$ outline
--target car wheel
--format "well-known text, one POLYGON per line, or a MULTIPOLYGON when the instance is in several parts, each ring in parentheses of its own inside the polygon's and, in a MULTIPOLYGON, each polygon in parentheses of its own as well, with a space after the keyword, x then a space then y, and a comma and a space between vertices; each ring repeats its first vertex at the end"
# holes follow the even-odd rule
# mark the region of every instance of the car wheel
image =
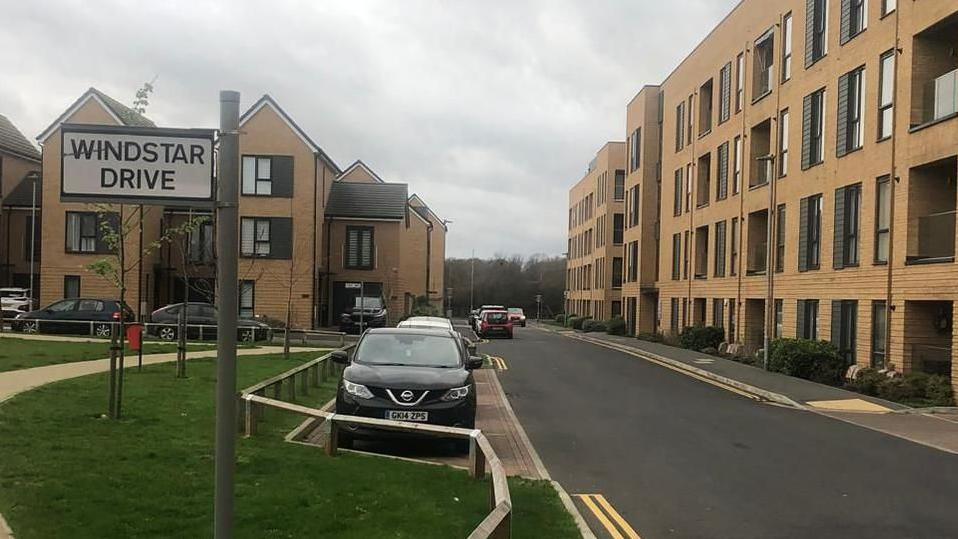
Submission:
POLYGON ((33 334, 38 332, 38 321, 29 321, 23 323, 20 327, 22 332, 25 333, 33 334))
POLYGON ((176 339, 176 329, 172 327, 167 326, 160 328, 158 335, 161 340, 172 341, 176 339))
POLYGON ((110 337, 112 332, 110 325, 106 324, 99 324, 94 327, 94 335, 103 338, 110 337))
POLYGON ((354 439, 352 435, 348 433, 344 432, 344 430, 340 428, 338 435, 338 449, 353 449, 354 445, 354 439))

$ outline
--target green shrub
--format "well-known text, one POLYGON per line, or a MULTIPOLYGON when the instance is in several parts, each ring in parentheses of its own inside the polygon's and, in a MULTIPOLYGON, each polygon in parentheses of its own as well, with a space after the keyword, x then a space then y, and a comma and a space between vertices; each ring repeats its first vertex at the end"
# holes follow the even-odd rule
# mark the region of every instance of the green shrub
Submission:
POLYGON ((771 344, 769 352, 769 370, 821 383, 833 385, 839 385, 847 366, 845 359, 840 356, 836 347, 829 342, 787 338, 774 340, 771 344))
POLYGON ((626 324, 623 318, 619 317, 614 317, 614 318, 605 323, 604 331, 610 335, 626 335, 626 324))
POLYGON ((591 319, 586 319, 582 321, 581 329, 585 332, 589 332, 594 330, 592 329, 595 324, 595 320, 591 319))
POLYGON ((565 321, 565 317, 566 318, 564 314, 557 314, 555 318, 555 322, 559 324, 564 325, 565 321))
POLYGON ((585 317, 576 317, 572 323, 572 328, 574 329, 581 330, 584 322, 591 319, 591 317, 587 316, 583 316, 585 317))
POLYGON ((637 339, 649 342, 658 343, 664 342, 664 336, 660 333, 639 333, 636 337, 637 339))
POLYGON ((564 325, 567 327, 572 327, 573 324, 576 319, 579 318, 578 315, 574 314, 570 314, 566 317, 564 325))
POLYGON ((926 385, 925 396, 930 406, 951 406, 955 405, 953 387, 950 380, 947 376, 939 375, 933 375, 928 378, 926 385))
POLYGON ((710 326, 692 326, 684 329, 679 337, 679 343, 682 348, 698 351, 707 348, 717 348, 720 343, 724 340, 724 331, 722 328, 710 326))
POLYGON ((889 378, 886 375, 873 368, 864 368, 859 371, 854 379, 848 384, 850 389, 869 396, 877 396, 879 391, 879 386, 889 378))

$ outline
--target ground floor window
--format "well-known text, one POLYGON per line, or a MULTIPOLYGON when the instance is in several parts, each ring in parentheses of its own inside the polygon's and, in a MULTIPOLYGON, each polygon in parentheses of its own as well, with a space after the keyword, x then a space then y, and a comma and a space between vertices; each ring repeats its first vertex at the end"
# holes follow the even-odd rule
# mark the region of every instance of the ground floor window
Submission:
POLYGON ((679 326, 679 304, 677 298, 670 298, 670 309, 671 313, 670 322, 670 329, 673 334, 677 334, 679 326))
POLYGON ((244 318, 254 318, 255 294, 255 281, 249 280, 244 280, 240 282, 239 297, 239 317, 244 318))
POLYGON ((611 317, 616 318, 621 317, 622 313, 622 305, 621 301, 611 301, 611 317))
POLYGON ((728 321, 729 319, 728 328, 728 342, 733 344, 736 340, 736 301, 734 298, 730 298, 728 304, 728 321))
POLYGON ((64 280, 63 297, 67 299, 80 297, 80 289, 81 280, 80 276, 74 275, 65 275, 64 280))
POLYGON ((777 299, 774 301, 775 313, 775 338, 782 338, 784 334, 783 311, 784 307, 782 299, 777 299))
POLYGON ((848 364, 854 364, 856 360, 857 307, 857 301, 851 300, 833 300, 832 305, 832 341, 848 364))
POLYGON ((886 368, 886 348, 887 314, 885 301, 872 301, 872 340, 871 367, 878 369, 886 368))
POLYGON ((724 300, 720 298, 714 298, 713 301, 713 326, 718 327, 724 327, 724 300))
POLYGON ((818 324, 819 304, 819 300, 798 300, 798 320, 797 336, 803 339, 814 340, 818 340, 818 324))

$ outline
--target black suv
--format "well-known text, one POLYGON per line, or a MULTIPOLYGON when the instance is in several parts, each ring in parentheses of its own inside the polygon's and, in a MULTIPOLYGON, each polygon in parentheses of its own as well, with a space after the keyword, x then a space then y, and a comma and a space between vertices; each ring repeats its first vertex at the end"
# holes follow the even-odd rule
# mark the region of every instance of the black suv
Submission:
MULTIPOLYGON (((191 302, 187 304, 181 303, 171 304, 154 311, 151 316, 151 323, 147 327, 147 334, 169 341, 175 340, 177 336, 179 317, 185 304, 186 311, 187 333, 187 339, 211 340, 217 337, 218 312, 216 307, 210 303, 196 302, 191 302)), ((272 329, 266 324, 255 320, 240 318, 237 322, 237 339, 246 342, 272 340, 272 329)))
MULTIPOLYGON (((368 330, 359 341, 350 359, 345 351, 336 351, 331 355, 334 361, 347 364, 340 381, 336 399, 336 413, 383 419, 420 422, 471 429, 475 426, 476 406, 476 389, 472 370, 482 366, 482 358, 469 356, 465 343, 453 330, 389 328, 368 330)), ((345 427, 340 431, 339 445, 350 448, 355 437, 383 437, 392 433, 368 429, 345 427)), ((468 440, 456 440, 459 451, 468 451, 468 440)))
POLYGON ((12 330, 27 333, 54 333, 88 335, 105 338, 110 337, 112 323, 118 323, 122 317, 125 322, 135 321, 135 316, 130 307, 116 300, 89 298, 71 298, 56 302, 44 308, 18 314, 11 322, 12 330))
POLYGON ((367 328, 382 328, 387 326, 388 315, 384 300, 381 296, 356 296, 352 307, 348 307, 340 316, 340 332, 361 334, 367 328))

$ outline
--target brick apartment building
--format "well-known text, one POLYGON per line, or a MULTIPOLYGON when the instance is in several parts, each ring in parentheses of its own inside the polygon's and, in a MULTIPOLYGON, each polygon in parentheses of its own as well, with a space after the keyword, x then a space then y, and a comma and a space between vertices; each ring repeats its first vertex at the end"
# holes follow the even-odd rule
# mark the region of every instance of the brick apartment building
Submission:
MULTIPOLYGON (((289 303, 292 326, 312 328, 338 324, 337 311, 353 298, 344 298, 336 283, 349 278, 370 283, 369 293, 384 294, 393 321, 409 311, 415 298, 424 296, 439 308, 443 303, 443 267, 446 225, 418 196, 408 197, 406 184, 386 183, 360 161, 343 171, 271 97, 265 94, 240 117, 240 259, 238 267, 240 315, 284 321, 289 303), (366 220, 339 226, 349 217, 338 212, 344 205, 362 211, 366 220), (372 191, 388 191, 388 208, 376 204, 380 199, 372 191), (352 224, 363 230, 352 234, 352 224)), ((127 253, 145 253, 141 267, 129 273, 127 302, 145 314, 163 305, 183 301, 215 301, 215 219, 209 208, 146 207, 142 217, 142 241, 138 206, 116 205, 106 208, 60 201, 59 126, 64 123, 153 126, 153 122, 94 88, 89 89, 38 137, 43 150, 43 204, 42 243, 45 254, 40 267, 40 302, 45 305, 67 297, 116 297, 116 287, 85 268, 109 251, 102 239, 100 219, 131 223, 125 246, 127 253), (191 220, 202 222, 190 233, 151 249, 151 243, 191 220)))
POLYGON ((622 314, 621 290, 623 283, 623 235, 625 187, 625 144, 621 142, 607 142, 590 162, 586 175, 570 190, 569 214, 566 312, 592 316, 597 319, 608 319, 622 314))
POLYGON ((40 285, 37 276, 40 255, 39 242, 41 208, 39 176, 41 154, 6 116, 0 115, 0 233, 0 287, 11 286, 29 288, 32 282, 35 288, 40 285), (34 279, 30 279, 32 267, 34 279), (37 241, 34 248, 34 237, 37 241))
POLYGON ((958 0, 744 0, 657 86, 644 87, 627 107, 628 166, 627 197, 639 211, 626 218, 626 283, 623 287, 624 314, 632 330, 675 333, 692 324, 723 326, 728 341, 738 341, 754 351, 762 346, 764 335, 831 340, 852 363, 949 374, 958 382, 953 322, 958 303, 955 220, 958 199, 958 0))

